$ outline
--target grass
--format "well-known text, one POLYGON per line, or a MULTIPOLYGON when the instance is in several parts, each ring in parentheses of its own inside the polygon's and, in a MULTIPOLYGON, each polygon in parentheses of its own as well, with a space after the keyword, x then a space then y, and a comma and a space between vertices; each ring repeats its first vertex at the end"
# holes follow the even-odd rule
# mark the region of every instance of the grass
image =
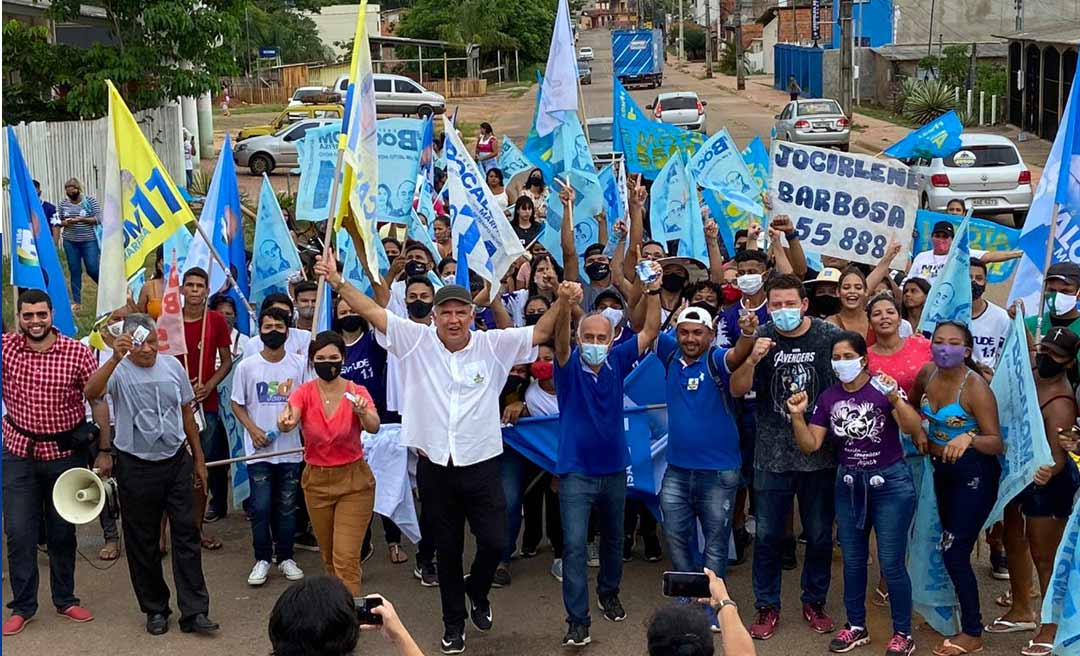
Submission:
MULTIPOLYGON (((95 321, 97 294, 97 285, 84 274, 83 279, 81 308, 75 317, 77 332, 76 338, 88 335, 95 321)), ((4 324, 9 330, 13 330, 15 326, 15 306, 10 278, 11 267, 9 258, 5 257, 3 263, 2 287, 4 291, 3 310, 2 315, 4 324)), ((59 259, 64 273, 65 282, 70 281, 70 275, 67 265, 66 258, 61 252, 59 259)), ((70 287, 68 283, 68 292, 70 295, 70 287)))
POLYGON ((865 104, 855 106, 854 113, 861 114, 876 119, 888 122, 910 129, 915 129, 922 126, 901 115, 894 113, 887 109, 875 105, 865 104))
MULTIPOLYGON (((250 104, 246 105, 241 105, 234 107, 230 107, 230 116, 241 115, 264 113, 279 113, 287 107, 283 104, 250 104)), ((224 117, 224 114, 218 106, 213 111, 214 118, 224 117)))

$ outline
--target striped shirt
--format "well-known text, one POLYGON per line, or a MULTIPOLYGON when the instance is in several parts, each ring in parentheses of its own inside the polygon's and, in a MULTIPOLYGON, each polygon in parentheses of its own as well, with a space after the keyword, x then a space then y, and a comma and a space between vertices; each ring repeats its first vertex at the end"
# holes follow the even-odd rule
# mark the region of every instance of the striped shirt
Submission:
POLYGON ((60 221, 73 218, 94 217, 95 223, 81 223, 67 226, 63 228, 63 236, 65 240, 76 242, 84 242, 96 240, 95 229, 96 224, 100 222, 100 207, 98 201, 93 196, 83 195, 79 202, 73 202, 66 197, 62 199, 58 208, 57 216, 60 221))

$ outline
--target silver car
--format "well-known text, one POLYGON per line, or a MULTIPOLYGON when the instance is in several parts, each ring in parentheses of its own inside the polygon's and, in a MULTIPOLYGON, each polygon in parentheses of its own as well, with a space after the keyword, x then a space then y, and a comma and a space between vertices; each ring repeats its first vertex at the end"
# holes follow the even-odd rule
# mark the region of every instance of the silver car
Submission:
POLYGON ((596 117, 588 119, 586 128, 588 135, 590 152, 594 163, 597 167, 602 167, 612 162, 617 156, 613 149, 613 117, 596 117))
POLYGON ((783 111, 775 116, 775 130, 778 139, 796 143, 823 147, 836 146, 843 151, 849 151, 850 129, 850 121, 844 114, 838 103, 831 99, 806 99, 789 102, 783 111))
POLYGON ((658 94, 652 103, 646 106, 646 110, 652 110, 656 120, 664 123, 676 125, 693 131, 704 132, 707 101, 702 100, 693 92, 667 92, 658 94))
POLYGON ((235 165, 249 168, 252 175, 258 176, 264 173, 270 173, 279 166, 294 167, 298 165, 296 142, 305 136, 308 130, 334 123, 340 123, 340 119, 310 119, 291 124, 270 135, 255 136, 238 142, 233 153, 235 165))
MULTIPOLYGON (((416 82, 402 75, 376 73, 373 77, 377 113, 425 117, 434 114, 443 114, 447 109, 444 95, 426 89, 416 82)), ((341 95, 343 100, 347 95, 349 80, 346 74, 336 80, 333 90, 341 95)))
POLYGON ((979 214, 1011 214, 1015 228, 1023 227, 1033 197, 1031 174, 1015 144, 1003 135, 963 133, 961 137, 961 149, 949 157, 911 160, 905 162, 924 177, 920 198, 921 207, 943 212, 951 199, 962 199, 968 208, 979 214))

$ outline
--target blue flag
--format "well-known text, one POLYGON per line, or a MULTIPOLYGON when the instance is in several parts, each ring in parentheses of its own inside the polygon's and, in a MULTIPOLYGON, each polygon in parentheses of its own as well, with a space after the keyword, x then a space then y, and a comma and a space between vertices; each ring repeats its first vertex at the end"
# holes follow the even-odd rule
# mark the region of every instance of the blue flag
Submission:
POLYGON ((937 157, 944 158, 953 154, 961 148, 961 135, 963 126, 958 116, 953 109, 911 132, 898 142, 885 150, 883 154, 897 159, 920 158, 932 159, 937 157))
MULTIPOLYGON (((578 255, 579 259, 583 260, 585 249, 599 241, 599 223, 589 212, 588 202, 579 196, 574 204, 573 225, 575 249, 578 255)), ((561 246, 561 228, 563 221, 562 203, 557 195, 552 189, 549 193, 547 202, 548 214, 544 222, 545 228, 551 227, 551 235, 547 237, 541 234, 540 241, 547 247, 549 238, 559 241, 557 256, 558 262, 563 263, 564 256, 561 246)))
POLYGON ((926 471, 930 467, 926 457, 914 459, 912 466, 922 470, 917 478, 921 479, 918 494, 915 517, 912 524, 907 560, 912 586, 912 600, 916 611, 923 616, 933 629, 946 636, 956 635, 960 632, 958 605, 954 588, 944 565, 941 542, 943 533, 934 486, 932 472, 926 471))
POLYGON ((11 283, 17 287, 40 289, 49 295, 53 308, 53 323, 60 332, 68 336, 75 336, 76 328, 65 278, 42 205, 33 184, 33 179, 26 164, 13 128, 8 125, 7 130, 9 191, 13 253, 11 259, 11 283))
POLYGON ((612 164, 603 168, 598 175, 604 198, 604 211, 610 232, 618 221, 626 219, 618 187, 618 181, 612 164))
MULTIPOLYGON (((245 429, 233 413, 231 403, 220 403, 220 418, 227 437, 229 448, 229 458, 245 457, 244 440, 245 429)), ((235 509, 239 509, 244 501, 250 496, 250 478, 244 461, 230 465, 232 482, 232 499, 235 509)), ((234 361, 233 366, 229 372, 219 384, 217 390, 222 399, 230 399, 233 380, 240 357, 234 361)))
POLYGON ((548 218, 541 224, 543 229, 536 239, 559 264, 564 266, 564 257, 561 244, 561 229, 562 215, 561 206, 556 195, 549 192, 548 201, 548 218))
POLYGON ((408 224, 413 210, 418 175, 421 167, 421 156, 427 120, 404 118, 392 118, 377 120, 378 158, 378 178, 379 182, 376 198, 377 215, 380 222, 408 224))
POLYGON ((1058 548, 1054 563, 1053 574, 1049 583, 1042 607, 1041 620, 1042 624, 1058 624, 1054 645, 1055 654, 1075 654, 1080 652, 1080 503, 1076 503, 1074 507, 1058 548))
POLYGON ((770 172, 770 160, 768 151, 761 140, 760 136, 755 136, 741 152, 744 161, 748 170, 753 178, 758 184, 761 191, 767 191, 770 172))
POLYGON ((417 186, 416 193, 418 197, 416 212, 426 218, 429 227, 437 216, 434 206, 435 193, 434 188, 434 170, 435 166, 433 134, 433 119, 430 115, 426 120, 423 132, 417 177, 417 186))
MULTIPOLYGON (((679 241, 677 255, 693 258, 709 268, 708 246, 704 229, 704 224, 699 197, 696 185, 691 184, 689 191, 687 211, 688 223, 679 241)), ((686 179, 691 179, 691 174, 687 165, 684 175, 686 179)))
POLYGON ((710 216, 717 224, 720 236, 728 253, 735 253, 734 234, 736 230, 746 228, 748 224, 747 217, 753 216, 738 210, 732 205, 720 199, 715 191, 708 189, 703 189, 701 193, 709 212, 710 216), (735 217, 743 217, 741 225, 736 223, 735 217))
POLYGON ((351 237, 346 230, 342 229, 337 232, 336 242, 338 251, 338 258, 342 265, 342 276, 351 285, 369 297, 373 295, 372 283, 365 273, 351 237))
POLYGON ((696 195, 696 186, 690 178, 681 154, 677 154, 669 159, 653 184, 650 198, 649 219, 653 238, 662 243, 675 240, 682 240, 690 228, 691 194, 696 195))
POLYGON ((965 217, 950 247, 944 266, 928 294, 918 329, 919 332, 932 333, 939 321, 952 320, 970 324, 972 299, 971 291, 969 235, 968 227, 969 217, 965 217))
POLYGON ((508 136, 504 135, 502 139, 499 157, 498 158, 498 165, 504 175, 504 181, 508 185, 513 177, 517 175, 528 171, 535 167, 535 166, 513 142, 508 136))
POLYGON ((702 134, 654 120, 640 108, 619 81, 615 78, 613 100, 613 151, 623 153, 628 174, 641 174, 648 179, 655 179, 670 157, 681 150, 688 156, 693 155, 706 139, 702 134))
POLYGON ((1000 427, 1005 450, 999 458, 1002 466, 997 500, 985 525, 987 529, 1002 518, 1005 506, 1031 483, 1040 466, 1053 466, 1054 459, 1048 442, 1032 371, 1025 324, 1021 313, 1017 312, 1006 337, 990 388, 997 400, 1000 427))
MULTIPOLYGON (((968 223, 969 243, 971 250, 999 251, 1016 249, 1022 231, 992 221, 971 217, 968 223)), ((958 229, 963 219, 957 216, 925 210, 918 210, 916 217, 916 234, 913 241, 911 250, 914 254, 932 249, 931 238, 933 224, 944 220, 954 225, 954 229, 958 229)), ((1017 265, 1017 260, 1013 259, 1005 262, 996 262, 987 266, 987 280, 989 284, 1005 283, 1010 279, 1017 265)))
POLYGON ((760 199, 761 188, 748 169, 742 155, 733 139, 725 128, 710 137, 697 151, 689 161, 689 167, 697 184, 720 192, 727 201, 743 211, 759 216, 766 215, 760 199))
POLYGON ((163 244, 163 252, 164 262, 163 266, 164 280, 168 279, 170 268, 174 258, 180 270, 184 271, 184 263, 194 235, 184 226, 180 226, 163 244))
MULTIPOLYGON (((338 213, 330 205, 330 198, 335 174, 338 150, 338 143, 341 132, 341 122, 334 122, 321 127, 310 129, 297 143, 297 151, 301 172, 295 203, 294 215, 296 219, 317 222, 326 220, 338 213)), ((339 209, 347 202, 347 194, 339 190, 337 203, 339 209)))
POLYGON ((288 228, 276 196, 265 173, 260 195, 253 243, 251 301, 256 308, 261 307, 262 299, 273 293, 288 293, 289 278, 301 270, 301 261, 296 247, 288 228))

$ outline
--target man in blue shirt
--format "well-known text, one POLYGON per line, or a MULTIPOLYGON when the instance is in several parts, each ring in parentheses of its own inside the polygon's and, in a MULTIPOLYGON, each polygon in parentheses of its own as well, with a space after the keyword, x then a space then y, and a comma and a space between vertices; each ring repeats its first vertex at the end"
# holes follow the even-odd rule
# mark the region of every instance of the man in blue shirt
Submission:
MULTIPOLYGON (((675 322, 675 336, 665 333, 658 337, 656 352, 665 369, 665 386, 668 409, 668 465, 659 495, 673 568, 677 571, 697 571, 691 546, 696 530, 696 520, 700 521, 705 540, 704 564, 721 578, 725 575, 734 503, 740 480, 741 458, 739 436, 733 412, 734 404, 729 389, 731 371, 746 360, 754 345, 753 333, 745 329, 734 348, 712 348, 715 332, 711 315, 703 308, 692 306, 681 311, 675 322)), ((739 327, 749 323, 750 317, 744 317, 739 327)))
POLYGON ((647 288, 647 312, 645 325, 635 338, 611 349, 613 338, 611 322, 601 313, 593 312, 582 318, 577 329, 578 346, 571 351, 571 314, 566 308, 579 302, 583 295, 580 285, 565 282, 559 289, 560 299, 565 293, 571 295, 556 322, 555 341, 556 366, 555 379, 560 412, 560 430, 556 472, 559 477, 560 514, 564 531, 564 563, 563 596, 569 629, 562 643, 568 646, 584 646, 590 642, 586 540, 590 512, 595 508, 600 534, 600 570, 597 584, 598 602, 606 619, 617 622, 625 619, 626 615, 618 596, 621 581, 624 513, 629 455, 624 429, 623 382, 638 358, 651 344, 659 332, 660 320, 659 304, 660 274, 647 288))

